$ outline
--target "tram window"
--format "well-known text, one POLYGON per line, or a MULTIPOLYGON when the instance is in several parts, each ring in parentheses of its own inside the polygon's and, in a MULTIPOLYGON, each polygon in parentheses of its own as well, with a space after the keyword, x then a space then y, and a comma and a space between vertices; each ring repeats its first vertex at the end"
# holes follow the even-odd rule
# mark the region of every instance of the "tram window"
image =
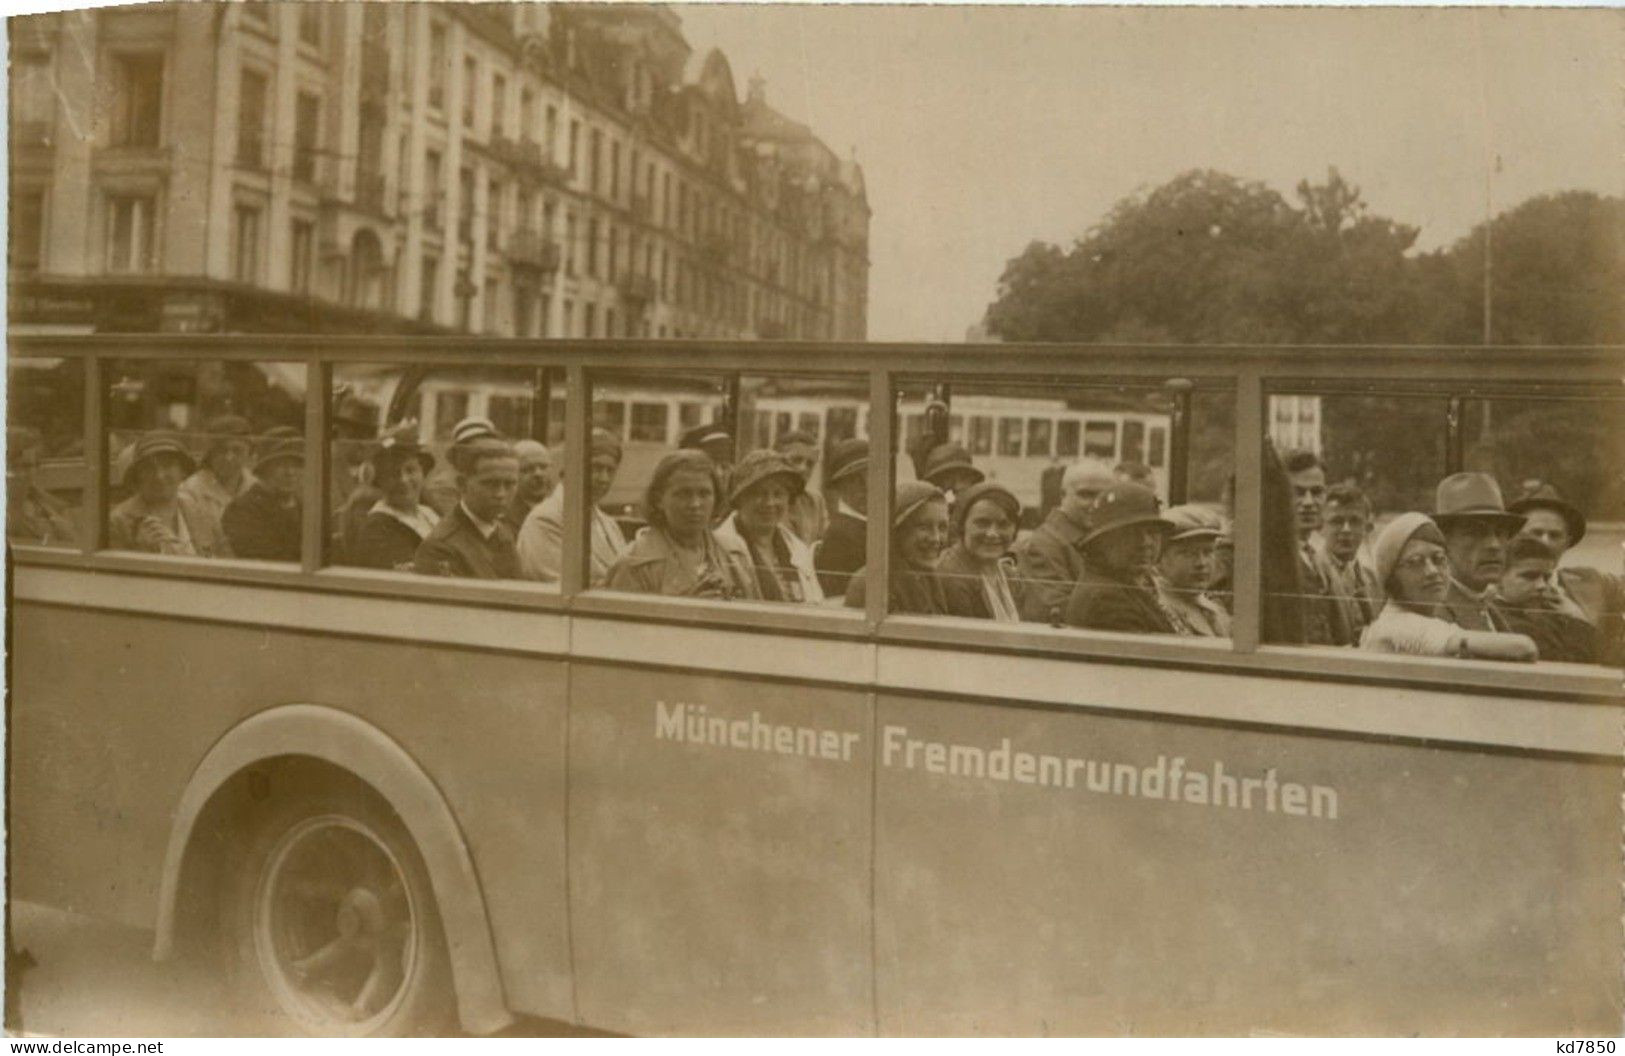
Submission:
POLYGON ((1026 452, 1029 457, 1050 457, 1051 449, 1050 439, 1053 422, 1047 419, 1029 418, 1027 424, 1027 439, 1026 452))
POLYGON ((631 420, 629 440, 636 442, 664 443, 667 437, 669 409, 665 404, 657 403, 633 402, 631 406, 631 420))
POLYGON ((1112 460, 1117 459, 1117 423, 1109 421, 1089 421, 1084 424, 1084 457, 1112 460))
POLYGON ((302 552, 302 480, 308 449, 303 431, 305 372, 303 364, 276 362, 127 360, 110 362, 105 369, 109 503, 105 537, 108 548, 183 557, 228 558, 299 562, 302 552))
POLYGON ((1166 459, 1166 430, 1159 426, 1155 426, 1149 432, 1149 444, 1146 459, 1147 463, 1153 467, 1161 467, 1165 465, 1166 459))
POLYGON ((865 460, 852 458, 853 436, 826 441, 819 428, 826 416, 850 429, 867 394, 866 379, 815 375, 637 375, 609 373, 593 376, 595 404, 614 393, 663 394, 667 400, 704 409, 703 418, 680 438, 681 449, 629 442, 601 520, 596 520, 591 586, 615 591, 803 605, 825 603, 815 550, 828 545, 833 556, 856 541, 859 548, 846 576, 862 565, 865 460), (831 455, 840 459, 833 485, 827 481, 831 455), (832 543, 828 528, 837 515, 842 523, 832 543), (750 442, 736 441, 736 422, 750 442))
POLYGON ((1004 417, 999 420, 999 432, 998 455, 1009 457, 1019 457, 1022 453, 1022 419, 1010 417, 1004 417))
POLYGON ((973 456, 984 456, 992 453, 993 422, 989 416, 975 416, 970 418, 970 432, 967 445, 970 452, 973 456))
POLYGON ((594 404, 593 420, 595 428, 604 429, 619 438, 624 439, 626 435, 626 404, 619 400, 607 400, 594 404))
POLYGON ((1076 458, 1080 451, 1080 441, 1081 423, 1075 420, 1064 420, 1057 423, 1055 450, 1055 456, 1059 458, 1076 458))
POLYGON ((857 434, 858 409, 854 407, 831 407, 827 413, 826 443, 831 443, 844 439, 854 438, 857 434))
POLYGON ((1147 457, 1145 446, 1146 425, 1142 422, 1137 420, 1124 420, 1122 427, 1122 443, 1121 460, 1127 462, 1152 462, 1147 457))
MULTIPOLYGON (((1133 422, 1144 436, 1156 428, 1167 434, 1184 399, 1155 379, 1121 384, 1033 382, 949 382, 950 411, 999 425, 997 450, 981 453, 953 442, 945 427, 941 437, 923 436, 906 449, 918 480, 899 484, 894 498, 890 611, 1158 634, 1221 637, 1229 636, 1228 583, 1222 578, 1218 550, 1230 522, 1219 501, 1223 477, 1229 473, 1229 389, 1213 389, 1214 402, 1189 401, 1189 455, 1183 468, 1208 467, 1201 476, 1117 463, 1118 425, 1133 422), (1226 409, 1224 422, 1209 421, 1215 407, 1226 409)), ((916 407, 938 390, 936 381, 902 384, 901 406, 916 407)))
POLYGON ((80 545, 80 515, 86 483, 84 449, 84 361, 56 359, 8 359, 7 440, 7 540, 12 543, 68 548, 80 545))
POLYGON ((564 371, 554 368, 488 367, 472 363, 420 366, 379 363, 341 363, 334 367, 331 398, 327 557, 330 564, 390 571, 406 575, 485 580, 547 580, 525 575, 519 555, 526 535, 542 529, 530 516, 563 504, 555 492, 564 465, 562 443, 547 444, 535 437, 562 436, 564 406, 564 371), (433 417, 425 421, 415 412, 423 409, 433 417))
POLYGON ((702 423, 702 417, 706 411, 706 405, 698 402, 683 401, 679 403, 678 416, 678 426, 680 431, 684 432, 697 426, 702 423))
POLYGON ((562 445, 565 437, 566 399, 554 395, 550 400, 544 442, 551 447, 562 445))

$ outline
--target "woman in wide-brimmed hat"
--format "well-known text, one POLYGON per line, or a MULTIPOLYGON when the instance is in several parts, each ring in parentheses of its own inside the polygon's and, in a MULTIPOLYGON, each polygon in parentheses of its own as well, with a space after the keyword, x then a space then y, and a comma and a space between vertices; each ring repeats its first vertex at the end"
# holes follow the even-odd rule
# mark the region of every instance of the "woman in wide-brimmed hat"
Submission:
POLYGON ((301 558, 302 519, 302 498, 300 490, 305 454, 303 435, 294 426, 279 426, 268 431, 262 439, 260 454, 254 466, 255 483, 228 506, 222 518, 222 524, 235 556, 262 560, 297 561, 301 558))
POLYGON ((950 520, 950 545, 937 563, 948 615, 1011 622, 1020 621, 1021 589, 1008 575, 1006 565, 1022 509, 1016 496, 998 483, 984 481, 968 487, 958 495, 950 520))
POLYGON ((135 550, 174 556, 212 556, 198 546, 198 539, 212 537, 194 506, 179 497, 179 485, 197 467, 194 459, 179 435, 165 430, 146 433, 134 445, 125 479, 132 493, 109 512, 109 546, 114 549, 135 550))
MULTIPOLYGON (((949 518, 947 498, 937 486, 921 481, 911 481, 897 484, 893 505, 888 586, 889 611, 895 613, 942 615, 948 613, 947 602, 935 566, 947 541, 949 518)), ((866 605, 866 583, 862 568, 852 575, 845 597, 846 607, 861 608, 866 605)))
POLYGON ((1539 657, 1535 642, 1526 635, 1467 629, 1441 617, 1450 590, 1451 568, 1445 536, 1432 517, 1411 511, 1394 518, 1378 534, 1372 546, 1376 573, 1388 600, 1375 621, 1364 630, 1360 644, 1365 650, 1430 656, 1532 661, 1539 657))
POLYGON ((434 456, 420 445, 415 435, 402 430, 387 437, 377 445, 370 457, 374 485, 383 493, 367 513, 353 544, 347 550, 347 560, 360 566, 387 569, 410 570, 417 550, 439 521, 436 511, 421 502, 424 481, 437 464, 434 456))
POLYGON ((729 500, 733 510, 715 532, 719 542, 741 554, 753 573, 763 600, 817 603, 823 600, 809 547, 788 527, 791 504, 804 488, 804 478, 782 455, 765 449, 749 452, 732 470, 729 500))

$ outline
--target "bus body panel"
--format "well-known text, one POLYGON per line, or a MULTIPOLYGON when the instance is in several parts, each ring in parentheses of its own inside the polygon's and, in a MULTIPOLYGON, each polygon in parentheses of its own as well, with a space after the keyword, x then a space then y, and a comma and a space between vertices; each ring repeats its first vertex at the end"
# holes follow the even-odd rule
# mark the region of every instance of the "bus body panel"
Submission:
MULTIPOLYGON (((564 828, 567 670, 564 662, 437 645, 174 619, 171 615, 75 610, 20 601, 16 611, 11 789, 14 896, 151 928, 155 918, 159 874, 175 805, 202 756, 232 725, 265 708, 288 703, 316 703, 353 713, 388 733, 433 779, 457 820, 480 879, 508 1001, 515 1011, 566 1018, 573 1014, 566 915, 564 828)), ((135 608, 149 579, 89 576, 90 589, 135 608)), ((388 599, 344 599, 350 609, 377 609, 379 627, 398 603, 388 599)), ((195 592, 229 599, 241 586, 192 584, 195 592)), ((317 611, 334 599, 307 593, 302 607, 317 611)))
MULTIPOLYGON (((644 1034, 869 1034, 872 1030, 870 891, 871 869, 870 707, 868 693, 731 676, 707 676, 579 663, 572 670, 570 841, 572 922, 581 1019, 607 1029, 644 1034)), ((793 641, 762 639, 758 650, 793 650, 793 641)), ((706 664, 724 659, 720 652, 696 658, 706 664)))
POLYGON ((1618 765, 1075 711, 1031 710, 881 693, 876 702, 876 973, 880 1028, 885 1034, 1524 1034, 1609 1033, 1619 1028, 1619 775, 1618 765))

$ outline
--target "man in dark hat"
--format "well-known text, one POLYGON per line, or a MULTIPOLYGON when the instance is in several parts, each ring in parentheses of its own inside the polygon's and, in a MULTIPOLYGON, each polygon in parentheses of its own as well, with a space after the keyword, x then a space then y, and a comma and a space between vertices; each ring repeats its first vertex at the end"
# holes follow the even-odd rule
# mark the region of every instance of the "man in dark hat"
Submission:
MULTIPOLYGON (((622 458, 622 445, 615 435, 603 429, 594 429, 591 439, 589 470, 589 553, 588 586, 594 588, 601 587, 607 580, 610 569, 628 547, 618 522, 599 507, 612 489, 622 458)), ((522 578, 556 584, 561 578, 564 525, 565 487, 560 484, 527 514, 516 540, 522 578)))
POLYGON ((710 423, 691 428, 681 435, 679 448, 703 451, 722 470, 725 476, 734 461, 734 441, 732 436, 721 423, 710 423))
POLYGON ((1078 544, 1089 529, 1088 514, 1096 497, 1115 483, 1111 469, 1104 462, 1088 459, 1069 464, 1062 473, 1060 504, 1047 515, 1043 523, 1015 547, 1018 570, 1024 589, 1021 599, 1021 615, 1025 621, 1059 623, 1076 584, 1084 572, 1084 559, 1078 544))
POLYGON ((950 502, 957 493, 985 479, 985 474, 973 465, 969 453, 962 445, 950 442, 940 444, 932 448, 926 456, 921 473, 921 479, 936 486, 949 496, 950 502))
POLYGON ((1491 606, 1493 590, 1505 572, 1507 544, 1526 522, 1524 516, 1507 512, 1497 482, 1488 473, 1462 472, 1447 477, 1437 485, 1434 520, 1444 535, 1451 573, 1449 586, 1441 616, 1464 628, 1477 631, 1507 631, 1506 621, 1491 606))
POLYGON ((437 524, 415 554, 414 569, 421 574, 478 579, 506 579, 519 577, 519 562, 512 533, 500 519, 518 487, 518 460, 508 442, 492 436, 467 442, 457 453, 457 479, 460 497, 457 505, 437 524))
MULTIPOLYGON (((1561 610, 1584 619, 1599 635, 1601 662, 1617 665, 1625 660, 1625 579, 1586 566, 1570 565, 1557 568, 1552 578, 1556 595, 1551 601, 1561 610)), ((1509 511, 1527 518, 1519 534, 1539 540, 1551 549, 1558 559, 1586 536, 1587 520, 1580 510, 1564 500, 1553 486, 1533 480, 1535 487, 1509 506, 1509 511)))
POLYGON ((828 529, 816 548, 814 560, 821 588, 828 599, 844 596, 852 574, 866 564, 869 446, 866 440, 850 438, 835 443, 827 464, 824 492, 835 501, 828 529))
POLYGON ((300 561, 301 555, 302 519, 301 479, 305 456, 302 435, 296 427, 279 425, 263 436, 260 455, 253 468, 255 481, 250 488, 228 505, 222 516, 222 525, 234 557, 278 561, 300 561))
POLYGON ((1068 602, 1064 620, 1073 626, 1112 631, 1157 634, 1177 634, 1175 622, 1159 603, 1152 576, 1164 540, 1176 527, 1160 515, 1156 493, 1140 485, 1122 482, 1098 494, 1089 512, 1090 529, 1080 541, 1086 567, 1068 602))
POLYGON ((147 432, 135 443, 125 479, 132 493, 109 512, 109 546, 114 549, 135 550, 174 556, 213 556, 209 549, 200 549, 198 539, 206 534, 199 513, 179 497, 179 485, 195 468, 195 462, 179 435, 166 431, 147 432))

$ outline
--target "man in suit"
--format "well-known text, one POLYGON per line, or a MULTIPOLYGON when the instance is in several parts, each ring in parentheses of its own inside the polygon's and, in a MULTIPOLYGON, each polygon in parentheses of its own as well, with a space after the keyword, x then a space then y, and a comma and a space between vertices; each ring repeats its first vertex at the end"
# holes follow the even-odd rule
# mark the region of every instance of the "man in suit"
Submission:
POLYGON ((493 437, 484 437, 452 449, 456 462, 459 502, 441 519, 418 549, 414 559, 414 570, 422 574, 477 579, 506 579, 518 577, 519 564, 513 534, 500 518, 518 488, 519 463, 509 442, 493 437))
POLYGON ((1491 605, 1493 591, 1506 569, 1507 544, 1524 525, 1525 517, 1506 511, 1499 488, 1493 477, 1486 473, 1460 472, 1445 478, 1437 485, 1434 520, 1444 534, 1451 573, 1449 587, 1440 616, 1464 628, 1476 631, 1508 631, 1506 620, 1491 605))
POLYGON ((847 439, 837 443, 831 451, 824 491, 836 501, 828 529, 815 551, 815 563, 821 588, 828 599, 844 596, 853 573, 866 564, 869 445, 865 440, 847 439))
POLYGON ((1086 460, 1069 464, 1062 474, 1060 503, 1046 517, 1042 524, 1016 546, 1018 576, 1024 587, 1020 614, 1025 621, 1058 623, 1075 584, 1083 574, 1084 562, 1079 543, 1089 528, 1088 511, 1097 496, 1115 483, 1111 468, 1102 462, 1086 460))

